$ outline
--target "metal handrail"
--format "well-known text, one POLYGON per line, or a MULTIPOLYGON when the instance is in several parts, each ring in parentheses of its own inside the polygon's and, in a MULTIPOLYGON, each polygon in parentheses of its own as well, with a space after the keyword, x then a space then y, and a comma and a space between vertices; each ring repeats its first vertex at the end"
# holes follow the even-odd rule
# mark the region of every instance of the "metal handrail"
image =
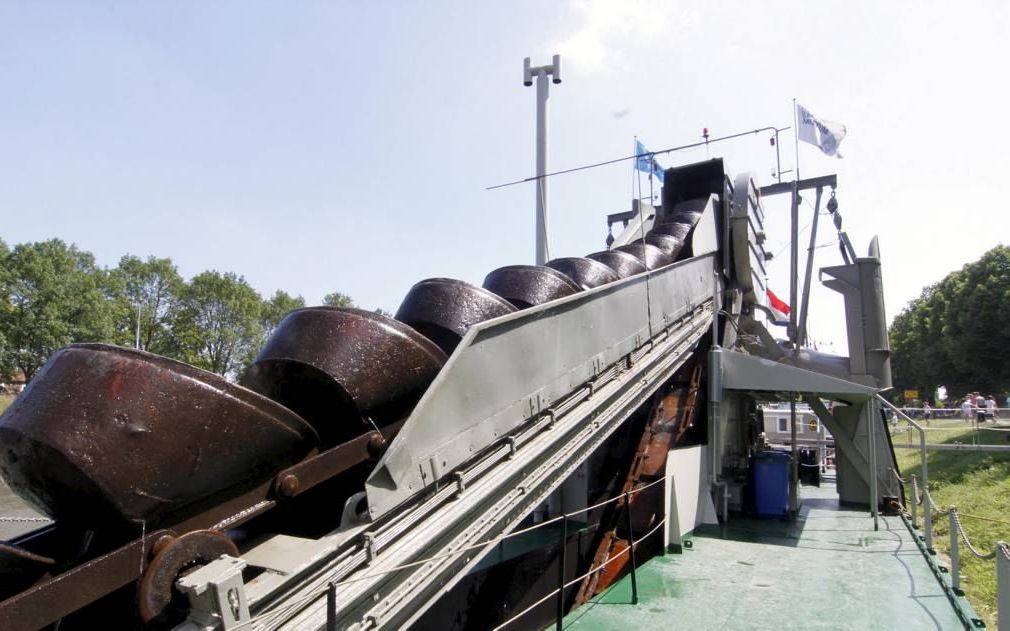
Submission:
MULTIPOLYGON (((886 407, 899 414, 907 422, 919 432, 920 440, 920 448, 922 484, 924 490, 928 495, 928 472, 926 438, 926 434, 925 429, 900 409, 895 406, 878 394, 876 398, 886 407)), ((932 513, 929 509, 924 511, 924 523, 926 548, 932 553, 934 552, 933 542, 932 521, 932 513)), ((872 474, 876 475, 875 470, 872 474)))
POLYGON ((995 547, 998 552, 997 559, 997 612, 1003 614, 999 616, 998 631, 1010 631, 1010 548, 1004 541, 998 541, 995 547))

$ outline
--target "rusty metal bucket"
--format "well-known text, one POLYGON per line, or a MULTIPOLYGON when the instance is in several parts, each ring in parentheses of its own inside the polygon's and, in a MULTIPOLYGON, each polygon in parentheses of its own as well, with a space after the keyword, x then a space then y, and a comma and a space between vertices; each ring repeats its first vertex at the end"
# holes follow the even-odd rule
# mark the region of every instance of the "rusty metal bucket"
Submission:
POLYGON ((183 363, 139 351, 100 344, 72 345, 55 353, 0 420, 0 472, 14 491, 36 508, 61 522, 94 526, 117 521, 146 522, 149 527, 165 516, 185 516, 186 506, 230 488, 260 482, 306 456, 318 442, 315 431, 296 414, 273 401, 213 374, 183 363))
POLYGON ((410 327, 394 319, 366 310, 320 306, 298 309, 286 315, 241 381, 243 385, 288 407, 298 413, 316 429, 323 445, 328 447, 352 438, 371 428, 371 421, 380 426, 405 417, 448 358, 439 347, 410 327))
POLYGON ((619 280, 619 276, 610 268, 599 261, 583 257, 566 257, 552 260, 546 263, 546 266, 563 273, 583 289, 587 290, 605 284, 619 280))
POLYGON ((589 254, 586 257, 598 261, 613 269, 620 278, 625 278, 646 271, 644 264, 635 256, 626 252, 615 250, 607 250, 589 254))
POLYGON ((396 319, 408 325, 437 344, 447 355, 451 355, 468 329, 479 322, 509 314, 517 310, 512 304, 491 292, 462 281, 443 278, 433 278, 418 282, 407 293, 396 314, 396 319))
POLYGON ((638 258, 650 271, 664 266, 673 261, 661 249, 656 246, 638 240, 615 249, 618 251, 626 252, 638 258))
POLYGON ((512 265, 495 269, 485 277, 483 287, 507 300, 518 309, 524 309, 578 293, 582 288, 562 272, 546 266, 512 265))

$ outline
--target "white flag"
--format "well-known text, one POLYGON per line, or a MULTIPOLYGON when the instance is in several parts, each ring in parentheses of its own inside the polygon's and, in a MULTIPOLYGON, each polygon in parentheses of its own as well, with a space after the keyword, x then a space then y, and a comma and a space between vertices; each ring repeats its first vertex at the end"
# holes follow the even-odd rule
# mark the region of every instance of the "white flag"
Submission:
POLYGON ((797 103, 797 126, 798 139, 818 147, 828 156, 842 157, 838 150, 839 145, 846 135, 846 127, 839 123, 816 118, 802 106, 797 103))

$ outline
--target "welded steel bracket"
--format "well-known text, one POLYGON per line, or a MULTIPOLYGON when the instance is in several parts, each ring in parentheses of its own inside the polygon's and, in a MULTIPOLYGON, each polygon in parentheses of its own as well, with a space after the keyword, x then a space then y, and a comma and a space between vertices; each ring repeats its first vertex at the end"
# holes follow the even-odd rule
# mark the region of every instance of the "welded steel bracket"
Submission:
POLYGON ((219 628, 227 631, 245 626, 250 620, 250 613, 241 571, 246 567, 246 562, 240 559, 224 555, 218 559, 179 579, 176 584, 180 592, 187 596, 190 606, 190 613, 186 624, 182 625, 181 629, 214 629, 219 628))

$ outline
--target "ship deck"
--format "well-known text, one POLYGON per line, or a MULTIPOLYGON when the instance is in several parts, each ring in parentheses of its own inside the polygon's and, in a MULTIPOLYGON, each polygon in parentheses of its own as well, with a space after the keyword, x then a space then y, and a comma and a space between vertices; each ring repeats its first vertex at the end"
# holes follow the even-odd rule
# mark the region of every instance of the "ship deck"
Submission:
POLYGON ((800 513, 794 522, 730 517, 728 526, 696 531, 682 553, 656 557, 637 570, 639 604, 631 604, 631 578, 627 576, 587 604, 566 616, 563 628, 576 630, 654 628, 657 621, 690 629, 963 629, 963 623, 900 516, 881 516, 877 532, 868 511, 840 507, 833 484, 802 488, 800 513))

